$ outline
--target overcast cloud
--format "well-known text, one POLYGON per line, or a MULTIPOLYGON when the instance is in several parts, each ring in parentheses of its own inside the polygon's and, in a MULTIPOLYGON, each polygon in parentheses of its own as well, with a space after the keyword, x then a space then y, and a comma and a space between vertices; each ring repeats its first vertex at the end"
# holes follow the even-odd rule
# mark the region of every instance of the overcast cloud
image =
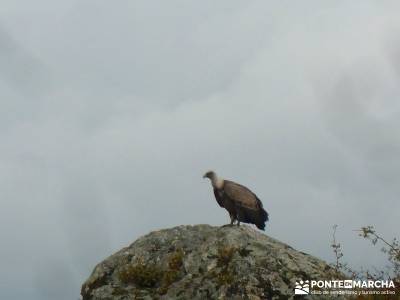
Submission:
POLYGON ((296 248, 327 260, 333 260, 330 244, 332 224, 339 224, 338 234, 346 259, 356 266, 383 265, 384 257, 352 230, 364 225, 373 225, 388 238, 398 235, 399 222, 400 136, 400 25, 398 1, 303 1, 121 1, 89 0, 82 1, 50 0, 22 1, 0 0, 0 206, 0 299, 78 299, 80 286, 96 264, 110 254, 152 230, 184 224, 206 223, 219 226, 228 222, 227 213, 216 205, 209 184, 201 178, 205 170, 213 168, 222 176, 247 185, 259 195, 271 217, 266 233, 296 248))

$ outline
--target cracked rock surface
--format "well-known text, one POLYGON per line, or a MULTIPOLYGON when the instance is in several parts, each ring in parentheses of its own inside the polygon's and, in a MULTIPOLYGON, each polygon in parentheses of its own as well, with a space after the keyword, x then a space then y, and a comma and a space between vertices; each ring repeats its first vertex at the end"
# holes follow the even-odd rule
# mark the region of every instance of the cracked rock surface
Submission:
MULTIPOLYGON (((197 225, 193 226, 181 226, 152 232, 138 239, 128 247, 122 249, 97 265, 90 276, 82 286, 81 293, 83 300, 102 300, 115 299, 119 300, 144 299, 294 299, 294 291, 295 281, 308 279, 327 280, 338 278, 335 270, 322 260, 301 252, 246 225, 229 227, 215 227, 208 225, 197 225)), ((320 295, 309 295, 306 299, 326 299, 320 295)))

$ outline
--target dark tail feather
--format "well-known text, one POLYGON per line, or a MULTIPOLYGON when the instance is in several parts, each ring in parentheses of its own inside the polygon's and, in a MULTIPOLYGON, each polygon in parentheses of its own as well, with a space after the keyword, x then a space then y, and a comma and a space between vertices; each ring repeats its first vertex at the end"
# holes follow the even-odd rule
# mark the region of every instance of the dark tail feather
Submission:
POLYGON ((265 229, 265 223, 269 220, 269 216, 267 212, 262 208, 260 212, 260 216, 259 221, 256 225, 257 229, 258 227, 259 229, 264 231, 265 229))
POLYGON ((241 207, 237 207, 237 220, 241 222, 254 224, 261 230, 265 230, 265 224, 268 220, 268 214, 262 207, 257 210, 252 210, 241 207))

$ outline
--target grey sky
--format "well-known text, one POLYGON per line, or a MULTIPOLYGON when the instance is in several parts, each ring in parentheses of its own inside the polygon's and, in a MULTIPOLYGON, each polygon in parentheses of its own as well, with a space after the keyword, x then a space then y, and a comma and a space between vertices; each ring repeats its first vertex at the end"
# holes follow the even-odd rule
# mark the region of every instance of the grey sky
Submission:
POLYGON ((201 178, 205 170, 213 168, 222 176, 246 184, 260 196, 271 217, 266 233, 297 248, 327 260, 333 260, 330 248, 331 226, 339 223, 338 237, 342 242, 345 258, 356 266, 381 265, 384 260, 378 249, 357 237, 353 230, 370 223, 389 238, 398 235, 399 222, 400 136, 400 22, 398 1, 312 1, 299 3, 291 1, 109 1, 101 0, 71 1, 21 1, 1 0, 0 11, 0 185, 0 264, 0 299, 78 299, 80 285, 99 261, 151 230, 183 224, 207 223, 220 226, 228 221, 227 213, 216 205, 208 183, 201 178))

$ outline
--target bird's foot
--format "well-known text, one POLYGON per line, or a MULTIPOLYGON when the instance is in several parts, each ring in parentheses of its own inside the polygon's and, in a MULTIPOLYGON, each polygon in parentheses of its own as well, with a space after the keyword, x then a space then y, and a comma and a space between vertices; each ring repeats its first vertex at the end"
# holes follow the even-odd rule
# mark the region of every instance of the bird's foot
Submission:
POLYGON ((231 227, 234 225, 230 223, 228 224, 223 225, 220 227, 231 227))

